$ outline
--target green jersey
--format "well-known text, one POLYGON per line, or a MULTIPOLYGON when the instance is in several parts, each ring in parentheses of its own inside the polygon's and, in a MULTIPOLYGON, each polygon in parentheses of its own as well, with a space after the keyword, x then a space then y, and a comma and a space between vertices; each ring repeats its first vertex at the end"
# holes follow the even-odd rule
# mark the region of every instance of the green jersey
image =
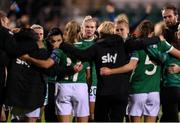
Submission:
POLYGON ((160 60, 162 63, 164 67, 163 68, 163 84, 164 86, 173 87, 180 87, 180 72, 178 73, 169 73, 167 72, 167 68, 172 64, 176 64, 180 66, 180 60, 177 59, 172 56, 173 55, 168 54, 168 52, 164 52, 157 49, 157 48, 150 47, 149 46, 148 51, 150 54, 151 55, 156 58, 160 60))
MULTIPOLYGON (((161 71, 161 66, 158 66, 151 61, 149 57, 145 52, 146 51, 141 50, 139 51, 137 51, 132 54, 132 59, 138 59, 138 64, 132 75, 131 80, 131 93, 143 93, 154 92, 158 92, 160 91, 160 87, 161 71)), ((166 42, 160 42, 157 44, 151 46, 156 48, 162 51, 166 51, 170 50, 171 46, 166 44, 166 42)))
MULTIPOLYGON (((73 58, 71 58, 67 55, 64 56, 67 56, 63 59, 61 59, 65 62, 61 63, 65 66, 70 66, 70 65, 74 66, 76 64, 83 64, 83 69, 77 73, 74 73, 76 74, 70 76, 66 76, 65 78, 58 82, 61 83, 85 83, 87 82, 86 77, 86 70, 88 69, 89 65, 89 63, 87 62, 83 62, 83 63, 77 59, 73 58)), ((79 43, 75 43, 74 46, 80 49, 84 49, 83 48, 82 42, 77 42, 79 43)))
POLYGON ((178 64, 176 65, 180 66, 180 60, 179 60, 175 58, 171 55, 170 54, 166 54, 167 56, 163 58, 167 58, 166 59, 164 63, 164 66, 165 64, 163 71, 164 69, 163 74, 163 83, 164 81, 163 85, 165 86, 172 87, 180 87, 180 72, 176 73, 169 73, 167 72, 167 68, 172 64, 178 64))
MULTIPOLYGON (((91 76, 92 74, 92 86, 96 86, 97 84, 97 77, 96 70, 94 62, 90 63, 90 67, 92 68, 91 76)), ((94 37, 92 40, 81 40, 81 41, 83 44, 83 49, 89 48, 91 46, 95 43, 94 37)))
MULTIPOLYGON (((66 56, 61 49, 54 49, 52 52, 50 57, 57 63, 60 64, 61 61, 61 64, 65 64, 66 63, 62 63, 63 59, 67 58, 66 57, 66 56)), ((59 77, 56 76, 54 77, 48 77, 48 82, 57 82, 57 78, 59 77)))

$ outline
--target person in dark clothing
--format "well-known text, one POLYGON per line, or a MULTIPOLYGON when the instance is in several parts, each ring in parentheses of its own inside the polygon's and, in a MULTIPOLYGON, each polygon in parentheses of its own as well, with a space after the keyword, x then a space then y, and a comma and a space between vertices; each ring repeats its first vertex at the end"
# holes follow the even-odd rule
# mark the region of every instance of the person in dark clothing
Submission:
POLYGON ((6 76, 5 72, 5 68, 7 61, 8 63, 8 58, 6 54, 6 52, 7 52, 11 53, 15 51, 14 48, 15 45, 13 40, 12 35, 6 27, 8 26, 8 21, 9 21, 6 16, 4 12, 0 11, 0 39, 1 37, 0 44, 0 54, 1 58, 0 63, 0 74, 1 72, 0 77, 0 115, 1 113, 3 103, 3 99, 4 95, 3 96, 4 91, 3 91, 5 87, 5 76, 6 76))
MULTIPOLYGON (((44 101, 44 97, 45 89, 44 82, 43 78, 41 74, 37 69, 36 67, 24 61, 19 58, 12 58, 7 66, 8 70, 7 83, 7 91, 6 95, 5 104, 9 106, 13 106, 13 108, 12 112, 16 115, 14 112, 14 109, 18 107, 18 108, 27 109, 31 111, 32 111, 40 107, 44 101)), ((22 44, 26 42, 32 42, 36 43, 37 37, 34 31, 30 29, 21 29, 20 32, 19 32, 14 35, 16 40, 18 41, 18 44, 22 44)), ((30 54, 34 56, 34 57, 38 57, 43 56, 41 57, 46 57, 47 54, 43 54, 43 51, 39 52, 37 50, 30 54)))
POLYGON ((170 43, 172 44, 173 42, 177 42, 177 36, 176 38, 175 34, 178 30, 178 26, 180 23, 178 20, 178 12, 177 8, 173 5, 168 5, 164 7, 161 12, 162 12, 163 21, 165 22, 166 26, 166 27, 163 31, 163 35, 166 40, 170 43))
POLYGON ((97 91, 95 107, 95 121, 98 122, 123 122, 123 119, 125 115, 128 97, 129 81, 129 75, 131 74, 119 74, 107 76, 101 76, 100 73, 100 68, 104 66, 108 66, 113 68, 119 66, 121 66, 129 62, 129 52, 130 52, 137 49, 141 49, 145 47, 146 45, 153 44, 159 42, 159 38, 155 38, 150 40, 148 39, 138 40, 134 41, 129 39, 124 43, 123 38, 117 35, 113 35, 114 31, 114 25, 110 22, 103 22, 98 29, 98 33, 99 32, 101 37, 100 38, 94 45, 89 48, 85 50, 79 50, 66 43, 61 43, 60 47, 64 52, 69 53, 70 53, 79 59, 87 61, 92 61, 95 63, 97 76, 98 80, 97 87, 97 91))
MULTIPOLYGON (((0 62, 0 94, 0 107, 1 107, 2 107, 3 101, 4 100, 3 97, 5 97, 4 94, 6 92, 2 91, 5 90, 5 79, 6 75, 5 72, 5 68, 8 63, 9 56, 10 57, 16 57, 22 55, 22 54, 30 52, 32 50, 38 49, 36 44, 32 45, 30 42, 30 44, 26 44, 24 47, 18 46, 13 36, 13 34, 9 29, 9 20, 6 16, 6 15, 7 14, 2 11, 0 11, 0 43, 0 55, 2 55, 0 62), (30 45, 30 47, 29 48, 26 46, 30 45), (19 49, 22 48, 21 50, 19 49)), ((0 114, 1 112, 1 108, 0 108, 0 114)))

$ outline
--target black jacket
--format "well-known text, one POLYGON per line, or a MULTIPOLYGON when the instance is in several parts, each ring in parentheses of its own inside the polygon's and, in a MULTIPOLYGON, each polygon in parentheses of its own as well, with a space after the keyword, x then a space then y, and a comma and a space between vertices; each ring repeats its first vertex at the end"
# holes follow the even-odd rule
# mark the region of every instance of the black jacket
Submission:
MULTIPOLYGON (((10 54, 16 51, 16 44, 13 37, 12 33, 7 29, 2 26, 0 26, 0 58, 1 56, 0 63, 0 92, 2 92, 3 87, 5 83, 5 64, 6 66, 8 59, 9 61, 7 54, 8 53, 10 54)), ((0 93, 1 96, 3 94, 1 93, 0 93)))
MULTIPOLYGON (((7 85, 7 90, 6 95, 5 104, 9 106, 15 106, 27 109, 35 109, 42 106, 43 105, 46 91, 46 86, 43 75, 35 66, 31 64, 21 60, 19 58, 15 58, 11 60, 9 66, 8 64, 8 68, 7 85)), ((48 58, 46 55, 47 54, 42 54, 41 52, 35 51, 36 57, 43 58, 41 57, 48 58)))
MULTIPOLYGON (((18 58, 13 58, 8 66, 7 86, 7 91, 6 95, 5 104, 9 106, 16 106, 27 109, 35 109, 39 107, 43 106, 44 101, 46 92, 46 84, 45 75, 52 76, 58 75, 59 76, 64 76, 68 74, 74 74, 74 72, 73 68, 66 69, 57 64, 53 65, 51 68, 47 69, 40 68, 35 66, 34 65, 27 62, 23 61, 18 58)), ((40 59, 45 59, 49 58, 49 55, 46 49, 38 49, 40 50, 34 51, 31 55, 32 57, 40 59)))
MULTIPOLYGON (((8 65, 9 61, 9 58, 14 58, 26 53, 28 53, 38 48, 36 44, 30 42, 23 45, 19 45, 16 41, 14 37, 14 34, 8 29, 2 26, 0 26, 0 59, 1 57, 0 64, 0 98, 5 95, 1 95, 5 92, 2 92, 2 90, 5 84, 5 66, 8 65)), ((2 102, 1 100, 0 103, 2 102)))
POLYGON ((100 68, 103 67, 108 67, 113 68, 125 65, 129 62, 129 52, 136 49, 141 49, 150 44, 156 43, 160 40, 156 38, 155 39, 151 39, 151 41, 147 41, 148 39, 142 41, 140 40, 134 41, 129 39, 125 44, 120 36, 114 35, 104 35, 101 39, 97 40, 97 41, 94 45, 89 48, 85 50, 79 50, 72 46, 68 44, 64 43, 62 43, 60 47, 64 52, 69 53, 82 60, 94 61, 95 62, 97 77, 98 81, 97 86, 97 95, 119 95, 119 96, 127 98, 128 93, 129 79, 129 74, 119 74, 107 76, 101 76, 100 73, 100 68))
POLYGON ((2 26, 0 26, 0 49, 5 51, 9 54, 15 54, 17 51, 17 44, 14 37, 13 38, 13 33, 9 30, 2 26))

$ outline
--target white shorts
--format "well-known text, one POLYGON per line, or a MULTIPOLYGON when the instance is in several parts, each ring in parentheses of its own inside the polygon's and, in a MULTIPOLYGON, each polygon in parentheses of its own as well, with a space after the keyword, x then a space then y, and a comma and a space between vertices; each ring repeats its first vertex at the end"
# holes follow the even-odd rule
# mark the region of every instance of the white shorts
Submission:
POLYGON ((96 92, 97 86, 91 86, 90 90, 90 94, 89 99, 90 97, 90 102, 95 102, 96 98, 96 92))
POLYGON ((157 116, 159 112, 160 108, 160 99, 159 92, 151 92, 149 93, 144 93, 134 94, 130 94, 129 100, 126 113, 128 114, 126 115, 135 116, 140 116, 144 115, 149 116, 157 116))
POLYGON ((59 115, 69 115, 73 114, 76 117, 82 117, 89 116, 89 106, 88 91, 88 87, 86 83, 58 83, 56 84, 57 94, 55 98, 55 104, 56 114, 59 115))
POLYGON ((40 108, 35 109, 34 111, 24 114, 28 117, 40 117, 40 108))
POLYGON ((39 118, 40 116, 40 108, 38 108, 34 110, 20 109, 22 108, 13 107, 12 112, 12 116, 15 117, 35 117, 39 118))

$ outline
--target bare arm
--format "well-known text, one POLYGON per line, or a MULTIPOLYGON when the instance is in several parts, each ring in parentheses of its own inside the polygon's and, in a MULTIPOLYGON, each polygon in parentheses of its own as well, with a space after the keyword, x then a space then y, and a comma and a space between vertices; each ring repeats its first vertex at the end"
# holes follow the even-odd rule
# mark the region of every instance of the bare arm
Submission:
POLYGON ((55 62, 54 61, 52 58, 49 58, 45 60, 42 60, 31 57, 27 54, 22 56, 21 55, 21 59, 22 59, 31 63, 37 66, 43 68, 47 68, 45 69, 52 67, 50 66, 54 65, 55 62))
POLYGON ((106 67, 102 67, 100 70, 100 74, 103 75, 110 75, 115 74, 126 73, 133 70, 134 69, 135 69, 138 62, 137 60, 131 59, 129 63, 123 66, 117 68, 113 68, 111 69, 106 67))

